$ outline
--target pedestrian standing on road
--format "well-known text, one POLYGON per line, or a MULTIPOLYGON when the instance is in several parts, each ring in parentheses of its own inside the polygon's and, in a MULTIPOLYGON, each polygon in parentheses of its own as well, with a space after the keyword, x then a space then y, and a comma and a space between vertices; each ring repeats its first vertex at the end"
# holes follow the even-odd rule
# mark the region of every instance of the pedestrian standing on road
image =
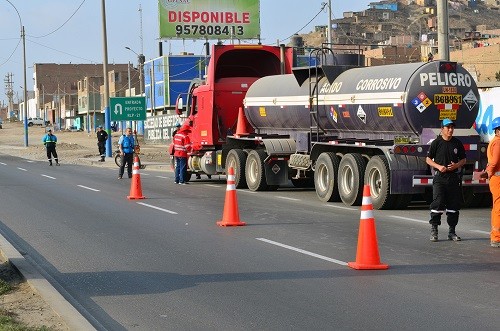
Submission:
POLYGON ((98 162, 105 162, 106 146, 106 141, 108 137, 108 133, 104 130, 102 126, 98 126, 97 137, 97 142, 99 153, 101 158, 98 162))
POLYGON ((466 161, 465 149, 461 141, 453 136, 455 125, 453 121, 447 118, 442 121, 441 132, 439 136, 431 143, 426 159, 426 163, 434 170, 433 183, 433 200, 430 206, 430 215, 431 233, 430 240, 434 242, 438 241, 438 226, 441 225, 441 215, 446 212, 449 229, 448 236, 448 240, 459 241, 462 239, 456 234, 455 230, 458 223, 459 215, 459 211, 462 202, 461 177, 461 171, 466 161))
POLYGON ((191 150, 191 146, 190 141, 188 134, 190 129, 188 125, 184 125, 178 130, 173 139, 174 145, 175 169, 175 183, 180 184, 186 184, 187 166, 187 162, 188 154, 191 150))
POLYGON ((132 168, 133 158, 135 146, 135 142, 134 138, 132 134, 132 128, 127 128, 124 135, 120 136, 118 143, 120 152, 121 160, 121 165, 119 169, 119 174, 118 179, 122 179, 124 173, 125 165, 126 163, 127 165, 128 178, 132 178, 132 168))
POLYGON ((52 130, 50 129, 49 129, 46 135, 42 138, 42 142, 43 142, 46 148, 46 152, 49 163, 49 166, 52 166, 52 156, 53 156, 56 163, 56 166, 59 166, 58 157, 56 150, 57 137, 56 136, 52 134, 52 130))
POLYGON ((489 178, 489 185, 493 200, 493 205, 491 213, 491 222, 490 243, 492 247, 500 248, 500 116, 492 120, 491 127, 494 133, 494 138, 489 143, 487 151, 488 164, 486 168, 486 171, 482 177, 489 178))

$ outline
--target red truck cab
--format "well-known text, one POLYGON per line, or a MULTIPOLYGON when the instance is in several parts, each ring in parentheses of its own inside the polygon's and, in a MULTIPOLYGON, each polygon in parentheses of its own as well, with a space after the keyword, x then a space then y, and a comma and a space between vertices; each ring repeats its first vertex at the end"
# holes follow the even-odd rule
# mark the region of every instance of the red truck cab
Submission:
POLYGON ((205 81, 199 81, 192 86, 188 104, 189 110, 188 117, 192 127, 190 136, 194 153, 198 151, 218 149, 225 141, 227 136, 233 134, 236 130, 239 108, 243 106, 243 100, 249 87, 258 79, 265 76, 276 75, 292 72, 293 58, 292 48, 282 48, 274 46, 254 45, 213 45, 211 57, 207 70, 205 81))

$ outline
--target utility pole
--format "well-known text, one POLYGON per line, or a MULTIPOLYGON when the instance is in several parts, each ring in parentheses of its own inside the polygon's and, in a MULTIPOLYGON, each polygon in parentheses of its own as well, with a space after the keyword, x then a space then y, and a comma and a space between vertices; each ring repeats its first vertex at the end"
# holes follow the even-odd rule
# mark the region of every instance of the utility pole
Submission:
POLYGON ((448 11, 448 0, 437 0, 437 12, 438 34, 438 50, 439 58, 445 61, 449 61, 450 57, 449 50, 449 35, 448 18, 449 20, 448 11))
POLYGON ((13 89, 13 74, 11 73, 7 73, 5 79, 4 78, 5 88, 6 92, 5 92, 8 99, 8 111, 7 118, 9 118, 10 119, 13 108, 14 103, 13 102, 13 98, 14 94, 13 89))
POLYGON ((333 42, 332 33, 332 26, 331 28, 332 22, 332 7, 331 0, 329 0, 328 5, 328 24, 327 28, 328 40, 329 47, 332 47, 332 40, 333 42))
POLYGON ((105 119, 105 129, 108 134, 108 138, 106 142, 106 156, 111 157, 112 155, 112 143, 110 114, 111 114, 109 106, 109 95, 108 72, 108 60, 107 41, 106 18, 105 4, 105 0, 101 0, 102 24, 103 46, 103 64, 104 86, 104 97, 105 119))

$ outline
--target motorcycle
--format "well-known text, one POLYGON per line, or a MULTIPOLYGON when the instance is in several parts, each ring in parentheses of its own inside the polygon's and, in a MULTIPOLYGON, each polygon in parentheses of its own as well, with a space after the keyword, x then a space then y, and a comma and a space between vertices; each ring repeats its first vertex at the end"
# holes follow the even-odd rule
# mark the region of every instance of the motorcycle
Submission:
MULTIPOLYGON (((119 167, 121 167, 123 158, 122 157, 120 153, 119 146, 117 146, 115 152, 114 151, 115 157, 114 155, 115 164, 119 167)), ((140 146, 137 144, 134 148, 134 161, 136 156, 137 157, 139 162, 138 161, 140 170, 141 169, 145 169, 146 166, 141 164, 140 157, 139 158, 140 152, 140 146)), ((137 137, 136 140, 137 142, 137 137)))

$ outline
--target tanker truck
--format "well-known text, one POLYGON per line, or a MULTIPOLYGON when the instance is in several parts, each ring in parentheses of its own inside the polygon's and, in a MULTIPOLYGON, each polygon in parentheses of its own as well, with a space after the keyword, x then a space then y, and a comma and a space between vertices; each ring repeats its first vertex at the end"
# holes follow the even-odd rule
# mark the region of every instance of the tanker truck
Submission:
MULTIPOLYGON (((361 54, 335 54, 325 46, 311 52, 314 65, 300 68, 294 67, 294 53, 292 48, 258 45, 254 46, 214 45, 205 79, 194 81, 186 98, 187 123, 191 126, 190 136, 193 149, 188 161, 189 173, 222 174, 230 167, 234 168, 236 188, 247 188, 253 191, 272 190, 290 183, 298 187, 313 186, 319 199, 324 202, 341 201, 347 205, 361 205, 363 184, 370 185, 373 207, 377 209, 397 209, 406 207, 414 197, 432 197, 432 172, 424 160, 431 142, 440 134, 440 123, 445 118, 451 118, 456 124, 454 135, 463 142, 466 150, 467 162, 462 171, 464 199, 468 205, 488 200, 489 192, 486 181, 475 176, 486 164, 486 146, 472 127, 479 108, 479 93, 475 82, 471 75, 458 63, 439 61, 362 67, 365 57, 361 54)), ((179 101, 178 114, 183 112, 183 103, 179 101)))

